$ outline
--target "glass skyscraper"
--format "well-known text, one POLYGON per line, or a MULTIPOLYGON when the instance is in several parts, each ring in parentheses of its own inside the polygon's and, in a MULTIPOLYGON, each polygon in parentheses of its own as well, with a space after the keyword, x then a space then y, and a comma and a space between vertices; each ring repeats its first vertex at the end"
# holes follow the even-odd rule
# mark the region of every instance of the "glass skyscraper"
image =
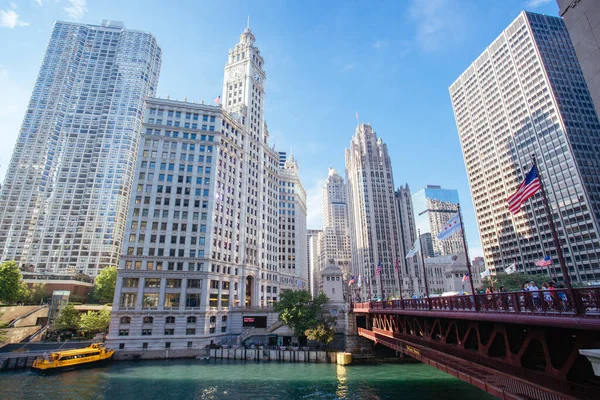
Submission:
POLYGON ((501 271, 515 261, 520 272, 561 274, 556 251, 540 194, 536 194, 523 205, 520 213, 513 215, 508 212, 507 198, 517 189, 532 165, 531 155, 535 154, 552 213, 564 251, 567 266, 572 279, 592 281, 600 279, 600 125, 572 43, 562 19, 523 11, 449 88, 477 218, 486 265, 493 271, 501 271), (547 255, 553 259, 551 268, 535 266, 535 261, 547 255))
POLYGON ((433 185, 427 185, 426 187, 416 192, 412 195, 412 199, 414 210, 416 229, 420 231, 422 238, 422 245, 425 249, 424 255, 431 257, 445 255, 450 255, 464 252, 464 248, 461 236, 457 234, 450 237, 442 241, 436 238, 443 227, 458 210, 459 199, 457 190, 451 189, 444 189, 439 186, 433 185))
POLYGON ((161 50, 152 34, 125 29, 122 23, 104 20, 101 26, 56 21, 0 194, 0 261, 14 260, 21 264, 33 265, 38 271, 79 272, 96 275, 100 267, 118 264, 142 123, 145 99, 156 92, 161 60, 161 50))

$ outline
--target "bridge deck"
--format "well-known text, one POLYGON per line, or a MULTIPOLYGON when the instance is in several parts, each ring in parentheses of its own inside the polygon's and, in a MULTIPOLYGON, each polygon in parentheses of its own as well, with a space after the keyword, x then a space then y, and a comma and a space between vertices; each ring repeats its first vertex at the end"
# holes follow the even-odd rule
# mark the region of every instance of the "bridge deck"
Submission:
POLYGON ((571 298, 566 289, 548 291, 508 292, 462 296, 437 297, 414 299, 375 301, 355 303, 353 309, 354 313, 376 313, 430 315, 434 317, 450 317, 458 319, 475 319, 489 321, 530 323, 538 325, 551 326, 561 326, 585 329, 600 329, 600 288, 578 288, 573 291, 576 298, 571 298), (575 302, 579 306, 580 314, 575 314, 575 302))

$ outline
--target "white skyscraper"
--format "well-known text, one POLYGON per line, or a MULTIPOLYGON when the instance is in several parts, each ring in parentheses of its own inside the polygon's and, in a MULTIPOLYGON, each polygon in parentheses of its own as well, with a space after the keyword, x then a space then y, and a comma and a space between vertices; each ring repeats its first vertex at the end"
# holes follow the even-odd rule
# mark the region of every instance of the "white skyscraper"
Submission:
POLYGON ((370 125, 360 124, 345 153, 348 191, 348 203, 353 273, 362 279, 361 297, 367 298, 370 290, 371 297, 384 297, 395 296, 398 292, 398 276, 394 266, 397 259, 402 269, 404 263, 399 232, 398 214, 395 196, 392 168, 386 145, 377 136, 370 125), (380 263, 382 267, 381 277, 376 277, 376 267, 380 263), (383 294, 380 287, 380 281, 383 288, 383 294))
POLYGON ((486 266, 493 271, 501 271, 515 261, 520 272, 561 274, 556 251, 540 194, 536 194, 523 205, 520 213, 513 215, 509 212, 506 199, 516 190, 532 166, 531 154, 535 155, 562 246, 571 279, 592 281, 600 279, 600 187, 597 180, 600 174, 600 125, 568 32, 562 19, 523 11, 449 88, 477 218, 486 266), (554 259, 552 268, 538 267, 533 263, 547 255, 554 259))
MULTIPOLYGON (((256 309, 270 305, 278 300, 284 274, 280 273, 279 256, 280 239, 278 210, 280 187, 278 154, 268 146, 268 134, 264 120, 264 62, 254 43, 254 34, 246 27, 239 42, 230 52, 225 68, 223 107, 159 99, 148 99, 144 122, 143 144, 136 165, 136 181, 128 215, 126 242, 120 267, 108 341, 117 349, 132 350, 195 349, 234 333, 241 333, 244 308, 256 309)), ((297 246, 301 253, 295 263, 306 262, 306 230, 297 246)))
POLYGON ((333 263, 339 267, 342 272, 345 279, 352 275, 351 264, 350 260, 351 256, 350 235, 348 217, 348 212, 347 189, 343 179, 336 170, 330 168, 329 173, 322 190, 323 234, 322 232, 319 266, 320 270, 333 263))
POLYGON ((145 98, 156 92, 161 60, 161 50, 152 34, 125 29, 122 23, 104 20, 101 26, 56 21, 0 194, 0 261, 14 260, 21 264, 33 265, 39 271, 80 272, 96 276, 98 269, 110 265, 118 265, 142 124, 145 98))
POLYGON ((279 193, 279 268, 282 290, 292 290, 303 289, 308 290, 308 260, 306 251, 307 245, 307 235, 306 220, 307 216, 306 199, 306 192, 300 180, 298 173, 298 164, 291 153, 283 167, 279 171, 280 188, 279 193))
POLYGON ((307 247, 309 267, 308 270, 309 270, 308 279, 310 287, 311 294, 314 296, 318 294, 319 283, 320 279, 319 268, 319 249, 318 245, 319 241, 319 235, 323 230, 308 229, 307 232, 307 247))

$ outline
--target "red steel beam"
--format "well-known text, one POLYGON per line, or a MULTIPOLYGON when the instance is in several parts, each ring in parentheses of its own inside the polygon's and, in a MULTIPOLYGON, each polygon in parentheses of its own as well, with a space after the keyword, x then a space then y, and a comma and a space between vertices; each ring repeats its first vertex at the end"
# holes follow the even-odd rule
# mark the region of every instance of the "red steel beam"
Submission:
POLYGON ((558 393, 499 371, 435 350, 412 343, 408 344, 394 337, 392 332, 384 333, 375 332, 362 328, 358 328, 359 335, 400 352, 473 385, 484 391, 502 399, 511 400, 528 398, 533 399, 556 400, 573 400, 577 398, 558 393))
POLYGON ((354 308, 353 312, 359 314, 385 314, 406 315, 437 318, 479 321, 498 322, 516 324, 532 325, 587 330, 600 330, 600 319, 575 317, 557 317, 537 315, 528 315, 524 313, 509 313, 477 312, 445 311, 408 310, 394 309, 376 309, 354 308))

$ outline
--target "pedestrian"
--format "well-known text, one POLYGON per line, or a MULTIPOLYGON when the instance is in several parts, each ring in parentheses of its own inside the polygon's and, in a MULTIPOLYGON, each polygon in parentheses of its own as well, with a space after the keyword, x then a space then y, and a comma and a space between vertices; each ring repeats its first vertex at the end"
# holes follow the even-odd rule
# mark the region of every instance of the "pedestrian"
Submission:
POLYGON ((500 286, 500 287, 499 291, 502 292, 506 292, 505 287, 504 286, 500 286))
POLYGON ((534 281, 531 281, 529 287, 529 291, 533 292, 532 295, 534 307, 539 308, 540 308, 540 298, 539 289, 534 281))

